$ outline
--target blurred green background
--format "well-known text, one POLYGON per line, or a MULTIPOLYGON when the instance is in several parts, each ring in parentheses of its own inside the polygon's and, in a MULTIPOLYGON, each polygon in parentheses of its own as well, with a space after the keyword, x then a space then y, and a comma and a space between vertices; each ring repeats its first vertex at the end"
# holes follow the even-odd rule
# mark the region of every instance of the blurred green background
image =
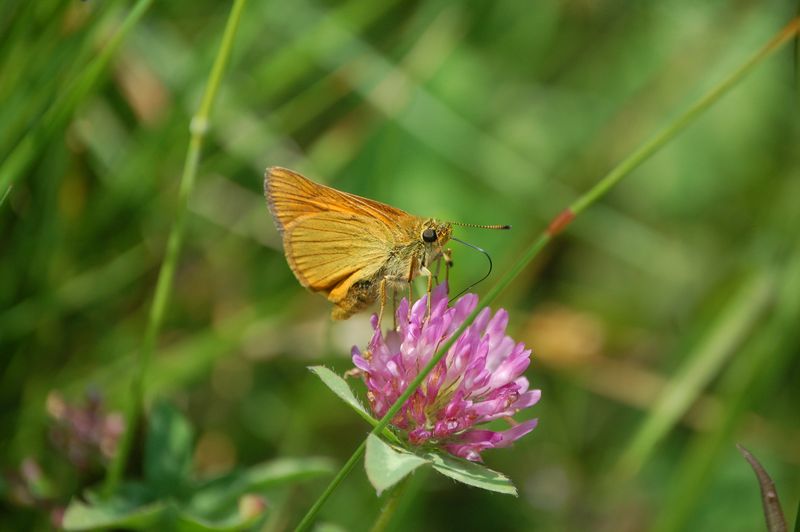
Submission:
MULTIPOLYGON (((368 314, 331 324, 325 299, 302 290, 288 268, 262 196, 263 171, 269 165, 285 166, 340 189, 377 199, 417 214, 474 223, 511 223, 511 233, 459 228, 456 235, 491 252, 496 271, 474 290, 482 294, 562 208, 776 33, 796 13, 794 2, 659 2, 370 0, 269 2, 248 2, 215 110, 190 204, 185 243, 147 388, 150 398, 169 398, 197 428, 196 472, 204 476, 280 456, 328 456, 341 465, 365 436, 368 427, 309 373, 305 366, 322 363, 344 373, 352 344, 365 345, 369 337, 368 314)), ((518 499, 472 489, 429 474, 400 518, 397 530, 759 530, 764 524, 756 478, 733 444, 748 446, 772 474, 791 522, 800 496, 800 247, 800 134, 794 60, 789 46, 766 62, 554 242, 498 301, 512 313, 510 331, 535 350, 528 376, 544 395, 535 410, 540 426, 510 449, 485 453, 486 465, 509 474, 521 491, 518 499)), ((112 412, 125 405, 167 236, 173 222, 189 130, 230 9, 229 1, 156 2, 127 36, 98 84, 34 139, 32 160, 0 207, 0 447, 2 527, 47 529, 50 511, 102 476, 102 467, 79 473, 52 445, 54 391, 78 406, 94 392, 112 412), (46 497, 20 497, 20 466, 35 459, 47 481, 46 497)), ((9 154, 98 54, 134 4, 106 1, 8 0, 0 17, 0 160, 7 166, 9 154)), ((360 466, 323 509, 322 519, 346 530, 363 530, 375 519, 380 505, 360 466)), ((455 243, 452 287, 458 291, 484 275, 485 259, 455 243)), ((295 524, 326 484, 322 479, 293 490, 277 527, 295 524)))

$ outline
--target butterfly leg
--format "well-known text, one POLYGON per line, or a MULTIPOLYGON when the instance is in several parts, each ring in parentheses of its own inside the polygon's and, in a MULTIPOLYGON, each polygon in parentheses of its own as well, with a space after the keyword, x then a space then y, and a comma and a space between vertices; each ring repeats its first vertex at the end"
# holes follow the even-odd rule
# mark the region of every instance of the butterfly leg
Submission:
POLYGON ((427 317, 430 317, 431 311, 431 298, 433 279, 433 274, 427 267, 423 266, 419 269, 420 275, 427 277, 427 317))
POLYGON ((412 294, 412 287, 411 282, 407 283, 408 295, 408 300, 409 304, 407 306, 408 308, 407 321, 411 322, 412 294))
POLYGON ((379 291, 380 307, 378 316, 378 320, 377 329, 380 329, 386 300, 387 278, 383 277, 380 282, 379 287, 379 291))
POLYGON ((381 280, 379 284, 380 312, 378 322, 378 327, 380 327, 382 317, 386 304, 387 294, 387 290, 391 290, 392 294, 393 310, 392 314, 393 318, 393 329, 397 329, 397 295, 398 285, 405 284, 409 289, 409 312, 408 319, 410 322, 410 314, 411 300, 410 293, 411 287, 404 277, 392 275, 386 275, 381 280))
POLYGON ((452 251, 449 247, 448 249, 444 250, 442 254, 445 264, 445 282, 447 285, 449 292, 449 271, 453 266, 453 262, 451 257, 452 251))
POLYGON ((397 330, 397 320, 396 316, 397 312, 397 291, 396 289, 392 289, 392 297, 393 307, 392 311, 393 321, 393 330, 397 330))

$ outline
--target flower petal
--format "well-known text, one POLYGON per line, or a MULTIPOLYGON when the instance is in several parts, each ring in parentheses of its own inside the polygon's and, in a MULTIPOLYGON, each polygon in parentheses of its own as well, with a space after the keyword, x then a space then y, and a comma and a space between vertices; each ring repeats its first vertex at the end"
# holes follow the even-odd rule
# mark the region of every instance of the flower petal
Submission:
POLYGON ((506 447, 508 446, 518 439, 532 431, 538 425, 538 419, 533 419, 519 424, 512 428, 500 433, 501 437, 501 441, 494 447, 506 447))

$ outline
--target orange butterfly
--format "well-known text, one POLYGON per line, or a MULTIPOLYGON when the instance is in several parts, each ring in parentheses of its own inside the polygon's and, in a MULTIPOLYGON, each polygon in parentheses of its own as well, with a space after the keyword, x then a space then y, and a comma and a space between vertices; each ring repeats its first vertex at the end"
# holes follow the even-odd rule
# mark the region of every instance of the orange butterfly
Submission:
MULTIPOLYGON (((380 317, 384 310, 387 287, 410 286, 411 281, 420 274, 428 277, 428 293, 431 289, 433 275, 429 268, 433 262, 443 259, 448 267, 451 263, 449 250, 443 248, 451 237, 453 223, 418 217, 388 205, 312 182, 298 173, 277 166, 266 170, 264 186, 266 200, 282 238, 288 264, 301 284, 313 291, 323 293, 333 304, 332 319, 345 319, 367 307, 380 297, 380 317)), ((490 228, 504 228, 508 226, 484 226, 490 228)))

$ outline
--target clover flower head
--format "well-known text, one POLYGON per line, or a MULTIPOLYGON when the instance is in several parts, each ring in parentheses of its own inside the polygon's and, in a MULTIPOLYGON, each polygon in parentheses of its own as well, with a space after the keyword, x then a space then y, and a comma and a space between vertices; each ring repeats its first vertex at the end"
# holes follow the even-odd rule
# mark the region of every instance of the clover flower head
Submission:
MULTIPOLYGON (((537 403, 541 394, 540 390, 530 390, 528 380, 522 375, 530 363, 531 351, 505 334, 509 314, 502 308, 493 314, 487 306, 465 330, 392 420, 391 424, 404 433, 411 445, 442 448, 451 454, 473 461, 481 461, 481 452, 487 449, 505 447, 534 429, 537 423, 535 419, 516 424, 511 418, 516 413, 537 403), (477 426, 502 418, 512 422, 512 427, 503 431, 495 431, 477 426)), ((429 317, 427 295, 415 302, 409 311, 409 301, 403 298, 396 311, 397 328, 384 333, 379 326, 377 316, 372 317, 374 334, 364 353, 355 345, 352 351, 352 360, 364 379, 371 408, 376 417, 382 417, 434 355, 437 350, 459 327, 479 303, 475 294, 465 294, 449 307, 446 284, 441 284, 432 292, 429 317)))

